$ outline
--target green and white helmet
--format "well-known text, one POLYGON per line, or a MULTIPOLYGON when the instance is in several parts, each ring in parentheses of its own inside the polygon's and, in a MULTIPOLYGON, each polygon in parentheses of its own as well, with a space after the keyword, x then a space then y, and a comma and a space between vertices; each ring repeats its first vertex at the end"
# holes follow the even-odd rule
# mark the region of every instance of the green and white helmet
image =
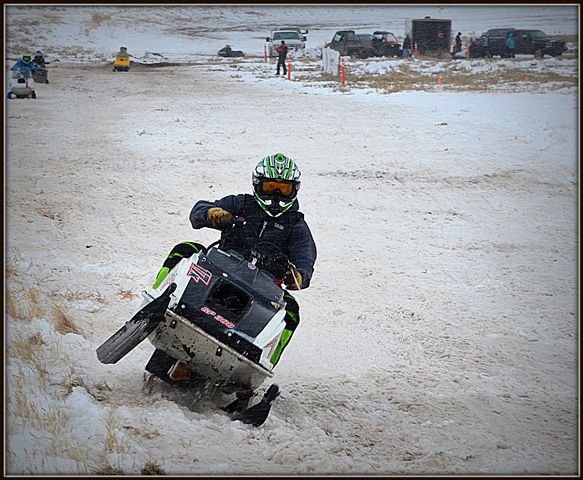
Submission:
POLYGON ((294 160, 280 153, 265 157, 257 164, 253 173, 253 181, 254 197, 263 210, 269 215, 273 217, 277 217, 288 211, 296 200, 298 191, 300 187, 300 179, 301 173, 294 160))

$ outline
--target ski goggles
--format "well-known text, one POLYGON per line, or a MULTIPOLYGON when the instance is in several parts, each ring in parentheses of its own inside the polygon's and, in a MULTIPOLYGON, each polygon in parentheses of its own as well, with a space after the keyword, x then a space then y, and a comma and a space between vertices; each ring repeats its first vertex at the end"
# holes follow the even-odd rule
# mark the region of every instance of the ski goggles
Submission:
POLYGON ((296 194, 297 190, 295 183, 283 181, 275 180, 264 180, 260 182, 259 187, 261 193, 268 195, 274 194, 278 190, 282 196, 289 198, 293 197, 296 194))

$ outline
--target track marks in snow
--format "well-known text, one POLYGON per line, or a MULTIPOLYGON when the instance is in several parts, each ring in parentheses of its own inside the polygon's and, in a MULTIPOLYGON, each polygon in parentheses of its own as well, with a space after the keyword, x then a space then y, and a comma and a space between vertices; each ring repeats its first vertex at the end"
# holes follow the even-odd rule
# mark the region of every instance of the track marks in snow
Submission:
POLYGON ((488 190, 508 190, 509 188, 539 193, 544 190, 554 194, 572 195, 576 186, 575 179, 564 183, 552 182, 533 175, 526 170, 516 169, 504 170, 469 176, 449 176, 421 175, 397 169, 391 170, 363 170, 323 172, 317 174, 320 176, 346 178, 365 185, 372 183, 394 187, 399 187, 409 190, 423 189, 425 185, 462 190, 470 188, 478 188, 488 190))

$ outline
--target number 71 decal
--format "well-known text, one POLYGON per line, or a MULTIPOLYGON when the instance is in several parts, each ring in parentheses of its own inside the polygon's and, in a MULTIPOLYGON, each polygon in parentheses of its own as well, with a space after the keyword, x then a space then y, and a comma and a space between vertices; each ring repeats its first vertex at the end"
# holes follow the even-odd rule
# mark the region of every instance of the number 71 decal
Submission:
POLYGON ((212 273, 209 271, 193 263, 190 267, 187 273, 188 276, 191 276, 192 280, 196 283, 202 282, 204 284, 208 286, 212 277, 212 273))

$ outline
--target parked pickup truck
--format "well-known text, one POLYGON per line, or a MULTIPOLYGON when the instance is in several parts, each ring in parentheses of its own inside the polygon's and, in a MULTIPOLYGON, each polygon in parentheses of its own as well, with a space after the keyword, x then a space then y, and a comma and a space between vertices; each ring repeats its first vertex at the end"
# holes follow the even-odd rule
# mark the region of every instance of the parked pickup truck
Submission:
POLYGON ((340 53, 341 56, 355 56, 361 58, 366 58, 373 56, 372 39, 372 35, 357 35, 354 30, 342 30, 335 33, 331 42, 325 45, 327 47, 336 50, 340 53))
POLYGON ((531 54, 538 58, 542 58, 546 55, 557 57, 568 51, 564 41, 551 37, 540 30, 505 28, 495 28, 487 30, 485 34, 488 38, 488 49, 491 56, 499 55, 504 58, 509 56, 506 47, 506 43, 509 33, 513 33, 516 38, 515 54, 531 54))
POLYGON ((287 44, 289 50, 299 50, 305 48, 307 39, 305 35, 309 34, 307 29, 302 31, 299 27, 292 26, 287 27, 279 27, 271 31, 270 37, 266 37, 266 42, 268 42, 268 52, 270 57, 277 56, 276 48, 280 45, 282 40, 287 44))
POLYGON ((402 50, 401 45, 396 38, 391 32, 381 31, 376 31, 372 34, 356 34, 354 30, 342 30, 335 33, 331 42, 325 46, 336 50, 343 56, 355 56, 359 58, 390 56, 402 56, 402 50))

